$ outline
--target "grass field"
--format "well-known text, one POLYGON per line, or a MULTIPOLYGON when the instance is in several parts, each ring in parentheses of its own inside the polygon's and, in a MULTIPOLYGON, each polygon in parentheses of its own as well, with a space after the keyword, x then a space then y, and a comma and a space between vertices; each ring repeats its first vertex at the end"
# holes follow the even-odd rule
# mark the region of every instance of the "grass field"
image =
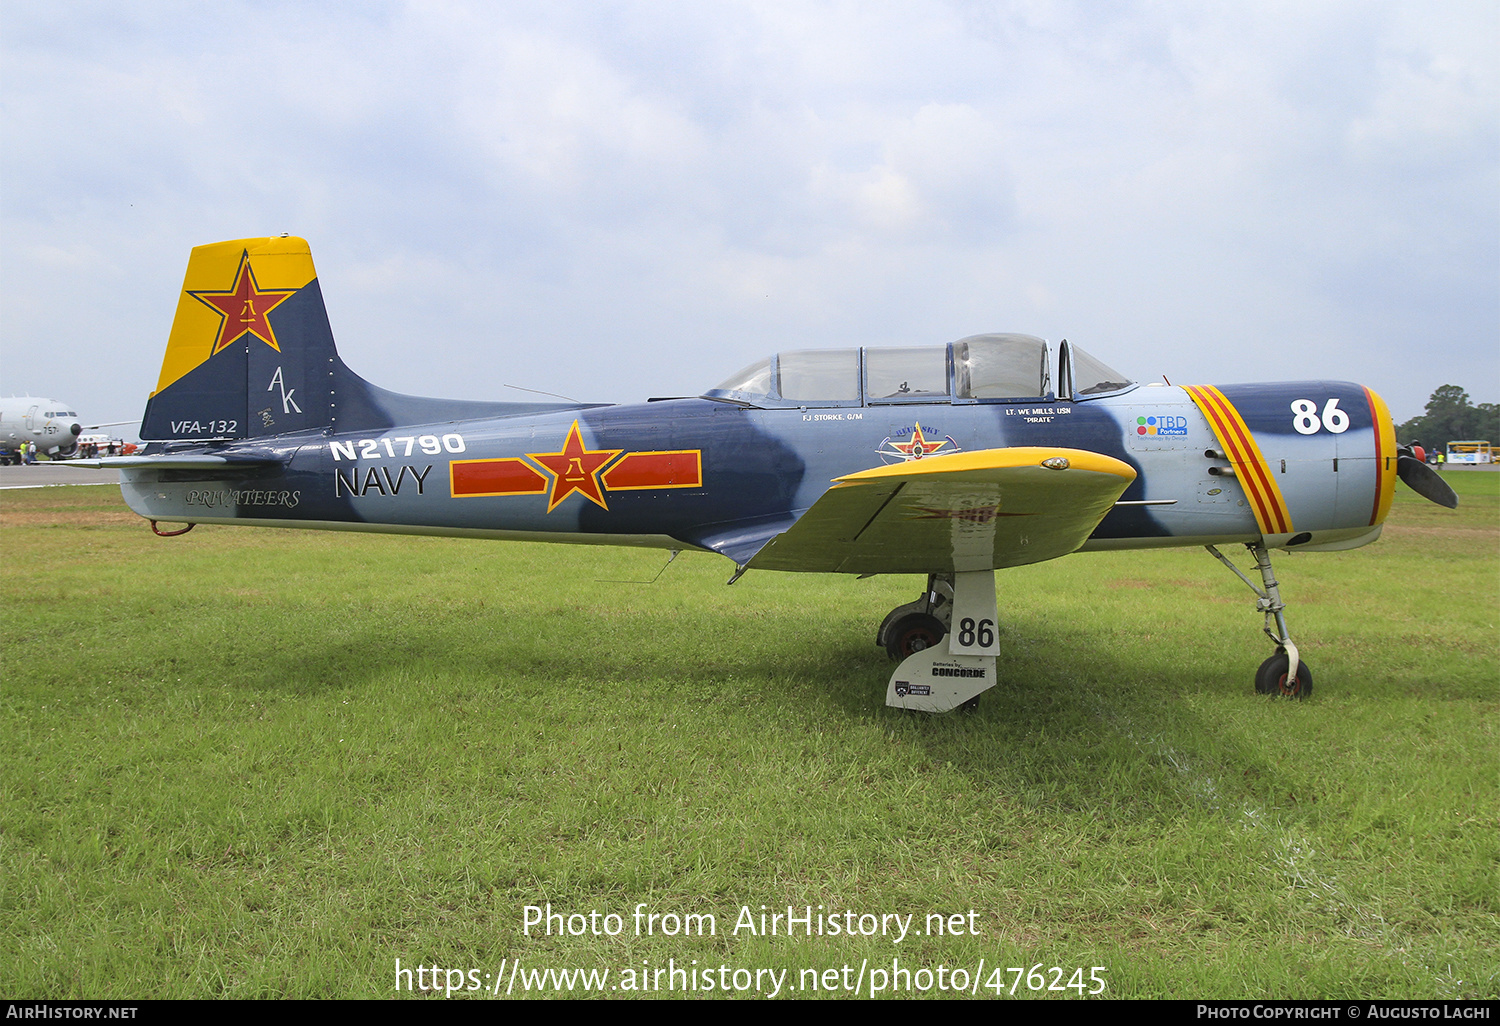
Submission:
POLYGON ((0 761, 0 995, 19 998, 374 997, 421 994, 424 982, 522 991, 532 972, 580 968, 610 973, 603 986, 753 993, 810 996, 885 981, 900 996, 968 990, 1075 996, 1097 966, 1111 997, 1497 997, 1500 976, 1500 474, 1448 473, 1464 504, 1450 513, 1399 490, 1383 540, 1361 551, 1278 556, 1290 624, 1316 680, 1302 704, 1255 696, 1251 674, 1269 651, 1250 591, 1200 550, 1086 554, 999 575, 1007 659, 976 714, 929 718, 882 705, 890 664, 872 641, 881 616, 915 595, 919 580, 752 574, 726 589, 727 560, 685 553, 652 585, 664 552, 216 528, 159 540, 107 488, 57 488, 0 493, 4 642, 0 761), (862 929, 880 915, 914 916, 906 938, 735 932, 741 909, 784 913, 790 904, 862 929), (579 936, 523 926, 527 905, 598 919, 579 936), (675 915, 715 916, 714 935, 666 935, 675 915), (636 929, 636 908, 659 915, 650 934, 636 929))

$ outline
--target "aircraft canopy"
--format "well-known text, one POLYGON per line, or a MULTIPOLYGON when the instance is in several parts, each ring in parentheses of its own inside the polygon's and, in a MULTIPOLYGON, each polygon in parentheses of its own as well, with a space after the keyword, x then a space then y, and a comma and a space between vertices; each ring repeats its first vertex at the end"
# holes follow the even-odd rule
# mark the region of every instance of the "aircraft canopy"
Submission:
MULTIPOLYGON (((1047 342, 1025 334, 987 334, 971 336, 945 346, 785 351, 752 364, 704 395, 756 406, 845 406, 943 402, 964 403, 1052 398, 1047 342)), ((1074 399, 1118 391, 1133 384, 1118 373, 1065 341, 1065 366, 1071 368, 1074 399)))

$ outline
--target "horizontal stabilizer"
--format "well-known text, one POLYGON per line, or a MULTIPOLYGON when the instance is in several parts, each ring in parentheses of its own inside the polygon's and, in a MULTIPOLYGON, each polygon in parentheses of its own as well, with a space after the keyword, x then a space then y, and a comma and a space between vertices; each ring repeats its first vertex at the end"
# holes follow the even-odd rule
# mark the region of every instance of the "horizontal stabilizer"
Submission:
POLYGON ((1016 447, 937 456, 863 471, 840 479, 789 529, 772 540, 749 561, 750 568, 843 573, 943 573, 993 569, 1039 562, 1077 550, 1137 475, 1127 463, 1101 454, 1064 448, 1016 447))
POLYGON ((65 461, 57 465, 71 467, 113 469, 197 469, 234 468, 279 465, 287 461, 275 457, 207 455, 203 454, 157 455, 137 455, 65 461))

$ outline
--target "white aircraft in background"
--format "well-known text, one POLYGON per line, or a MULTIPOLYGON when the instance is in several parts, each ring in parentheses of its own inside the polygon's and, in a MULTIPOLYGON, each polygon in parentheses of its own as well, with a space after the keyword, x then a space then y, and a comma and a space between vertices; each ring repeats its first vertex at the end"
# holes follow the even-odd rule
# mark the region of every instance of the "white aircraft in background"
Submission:
POLYGON ((68 404, 60 400, 30 396, 0 397, 0 461, 20 463, 20 446, 23 441, 36 443, 37 450, 53 459, 66 458, 76 453, 79 435, 84 431, 135 422, 131 421, 84 426, 79 420, 77 412, 68 404))

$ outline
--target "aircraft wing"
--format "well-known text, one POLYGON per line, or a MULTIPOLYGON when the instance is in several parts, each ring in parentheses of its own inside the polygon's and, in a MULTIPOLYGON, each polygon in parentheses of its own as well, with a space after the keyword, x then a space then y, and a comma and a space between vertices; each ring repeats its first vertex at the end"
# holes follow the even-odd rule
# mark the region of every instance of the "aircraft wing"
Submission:
POLYGON ((1053 447, 1014 447, 959 453, 875 468, 839 478, 789 529, 776 536, 749 561, 748 568, 841 573, 941 573, 986 570, 1039 562, 1078 550, 1137 474, 1127 463, 1099 453, 1053 447))

